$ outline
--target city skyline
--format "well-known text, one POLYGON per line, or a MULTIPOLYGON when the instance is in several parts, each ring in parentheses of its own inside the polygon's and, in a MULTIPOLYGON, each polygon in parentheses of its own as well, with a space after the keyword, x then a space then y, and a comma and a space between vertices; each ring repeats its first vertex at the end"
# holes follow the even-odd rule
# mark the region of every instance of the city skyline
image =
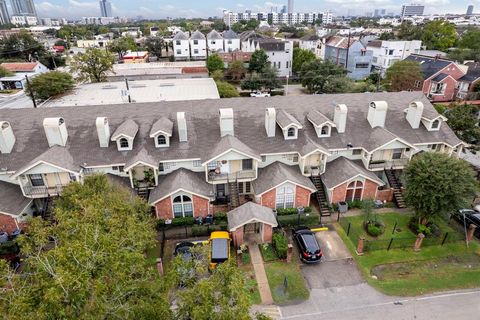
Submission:
MULTIPOLYGON (((271 7, 281 8, 288 5, 289 0, 271 2, 267 1, 242 0, 226 3, 222 0, 189 1, 174 3, 168 0, 153 1, 149 0, 138 0, 134 2, 123 0, 110 1, 113 16, 120 16, 135 17, 140 16, 147 18, 183 17, 187 18, 221 16, 223 10, 236 11, 241 12, 246 10, 270 12, 271 7)), ((295 0, 295 6, 294 11, 300 12, 324 11, 329 10, 338 15, 361 15, 379 8, 385 9, 396 14, 400 14, 401 6, 413 2, 425 4, 425 14, 438 13, 452 13, 465 14, 468 5, 480 6, 480 1, 460 0, 461 1, 444 0, 403 1, 395 0, 379 0, 375 1, 365 0, 326 0, 321 3, 312 5, 310 0, 295 0)), ((100 16, 99 1, 91 0, 84 1, 76 0, 36 0, 35 4, 39 17, 50 17, 54 18, 63 17, 71 19, 92 16, 100 16)), ((13 11, 10 2, 8 10, 11 14, 13 11)))

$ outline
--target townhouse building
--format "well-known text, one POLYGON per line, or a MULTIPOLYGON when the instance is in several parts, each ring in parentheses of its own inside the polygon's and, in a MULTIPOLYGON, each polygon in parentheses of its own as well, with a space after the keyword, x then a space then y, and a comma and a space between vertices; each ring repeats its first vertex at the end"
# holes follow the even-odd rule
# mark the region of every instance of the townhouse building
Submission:
POLYGON ((299 48, 301 49, 308 50, 315 54, 317 58, 324 59, 325 55, 325 38, 322 38, 315 34, 313 35, 307 35, 299 39, 299 48))
POLYGON ((209 53, 222 52, 224 51, 224 40, 221 34, 215 30, 212 30, 212 31, 208 33, 206 38, 207 40, 207 46, 209 53))
POLYGON ((480 67, 479 63, 475 62, 470 62, 465 64, 468 68, 468 69, 465 75, 458 79, 458 87, 457 98, 464 100, 478 100, 480 96, 480 67))
POLYGON ((193 32, 189 39, 190 51, 190 56, 192 60, 205 60, 207 57, 207 44, 205 35, 198 30, 195 30, 197 31, 193 32))
POLYGON ((215 53, 239 51, 241 49, 240 38, 234 31, 230 30, 224 32, 223 35, 214 30, 208 33, 206 37, 198 30, 189 35, 181 31, 177 32, 173 39, 173 50, 175 60, 205 60, 207 57, 207 53, 215 53))
MULTIPOLYGON (((438 113, 426 97, 421 92, 397 92, 399 93, 349 94, 285 97, 274 97, 270 99, 240 98, 221 100, 178 101, 172 102, 34 109, 0 109, 0 229, 9 232, 30 215, 47 211, 51 198, 61 196, 63 188, 71 182, 82 182, 86 176, 96 173, 108 175, 145 198, 152 207, 157 218, 166 220, 186 216, 198 217, 239 208, 246 203, 255 203, 254 209, 261 206, 273 209, 309 206, 313 194, 323 194, 328 202, 362 199, 394 200, 401 205, 401 190, 396 189, 398 172, 419 152, 440 152, 455 156, 462 151, 463 144, 447 125, 447 119, 438 113)), ((236 211, 237 218, 245 212, 250 205, 236 211)), ((271 228, 262 226, 267 238, 271 228)))
POLYGON ((347 37, 333 36, 325 43, 325 58, 346 69, 348 77, 355 80, 361 80, 367 78, 371 71, 373 52, 366 49, 362 43, 358 39, 347 37))
POLYGON ((432 57, 414 54, 412 54, 404 60, 419 62, 424 81, 418 81, 412 85, 413 88, 420 90, 433 102, 447 102, 455 100, 459 81, 466 73, 466 68, 464 68, 453 61, 437 57, 432 57))
POLYGON ((376 40, 372 40, 374 41, 369 41, 366 47, 367 50, 372 51, 372 67, 379 71, 383 77, 386 71, 386 70, 396 62, 403 60, 407 57, 412 54, 417 54, 420 52, 422 43, 420 40, 404 41, 394 41, 376 40))
POLYGON ((229 30, 223 32, 224 48, 224 52, 232 52, 241 50, 240 38, 237 33, 236 34, 233 30, 229 29, 229 30))
POLYGON ((183 60, 189 60, 190 58, 190 43, 189 36, 185 33, 181 31, 178 31, 173 38, 172 43, 173 41, 173 51, 174 57, 176 61, 183 60))

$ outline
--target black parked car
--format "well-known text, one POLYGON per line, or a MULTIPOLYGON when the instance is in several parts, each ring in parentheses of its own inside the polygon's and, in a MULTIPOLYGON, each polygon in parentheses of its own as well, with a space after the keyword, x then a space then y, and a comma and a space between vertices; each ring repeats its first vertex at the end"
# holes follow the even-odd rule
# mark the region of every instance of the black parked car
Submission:
POLYGON ((464 223, 464 214, 465 216, 465 221, 468 225, 473 223, 474 224, 479 228, 480 228, 480 213, 474 210, 470 209, 461 209, 457 211, 459 212, 454 213, 453 216, 456 220, 462 224, 464 223))
POLYGON ((298 247, 300 254, 300 259, 305 263, 315 263, 320 262, 323 254, 318 243, 314 233, 307 227, 300 227, 293 231, 293 237, 298 247))

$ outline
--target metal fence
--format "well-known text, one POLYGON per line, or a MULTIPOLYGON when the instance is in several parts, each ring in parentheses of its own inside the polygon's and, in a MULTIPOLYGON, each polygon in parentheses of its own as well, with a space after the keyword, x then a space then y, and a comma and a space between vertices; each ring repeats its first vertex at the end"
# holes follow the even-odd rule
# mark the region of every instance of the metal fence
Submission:
MULTIPOLYGON (((406 236, 396 237, 394 230, 390 230, 386 229, 385 233, 390 232, 391 236, 380 239, 365 239, 364 244, 364 251, 388 250, 393 249, 413 248, 417 237, 413 234, 410 236, 406 236)), ((446 244, 455 243, 461 241, 465 241, 465 236, 461 233, 451 230, 453 231, 443 232, 435 236, 434 235, 425 237, 422 243, 422 247, 429 246, 442 246, 446 244)), ((343 217, 339 222, 352 243, 356 246, 358 245, 359 237, 365 234, 363 227, 355 226, 343 217)), ((455 230, 454 222, 450 222, 449 225, 455 230)))

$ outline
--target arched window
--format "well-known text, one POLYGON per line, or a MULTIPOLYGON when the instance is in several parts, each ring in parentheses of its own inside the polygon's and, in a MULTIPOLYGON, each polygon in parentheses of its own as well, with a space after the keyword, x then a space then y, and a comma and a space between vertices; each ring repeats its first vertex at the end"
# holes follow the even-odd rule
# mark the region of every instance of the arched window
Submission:
POLYGON ((121 138, 120 141, 120 147, 123 148, 129 148, 129 144, 128 139, 124 138, 121 138))
POLYGON ((364 182, 356 180, 358 181, 352 181, 347 187, 346 195, 345 199, 346 201, 361 200, 363 192, 363 183, 364 182))
POLYGON ((294 192, 294 186, 292 185, 287 184, 282 186, 281 186, 276 189, 276 209, 293 208, 294 206, 294 201, 295 197, 294 192))
POLYGON ((186 195, 177 195, 173 200, 173 213, 175 218, 182 217, 186 217, 193 216, 193 205, 192 201, 190 197, 186 195))
POLYGON ((327 125, 323 126, 322 125, 321 131, 321 135, 329 135, 329 130, 330 132, 329 128, 331 128, 327 125))
POLYGON ((158 145, 166 145, 166 137, 164 135, 160 135, 157 137, 157 141, 158 145))
POLYGON ((433 122, 431 126, 432 129, 438 129, 440 124, 440 122, 438 119, 434 121, 433 122))
POLYGON ((295 128, 291 127, 290 127, 287 132, 287 136, 290 137, 294 137, 296 136, 296 132, 295 128))

